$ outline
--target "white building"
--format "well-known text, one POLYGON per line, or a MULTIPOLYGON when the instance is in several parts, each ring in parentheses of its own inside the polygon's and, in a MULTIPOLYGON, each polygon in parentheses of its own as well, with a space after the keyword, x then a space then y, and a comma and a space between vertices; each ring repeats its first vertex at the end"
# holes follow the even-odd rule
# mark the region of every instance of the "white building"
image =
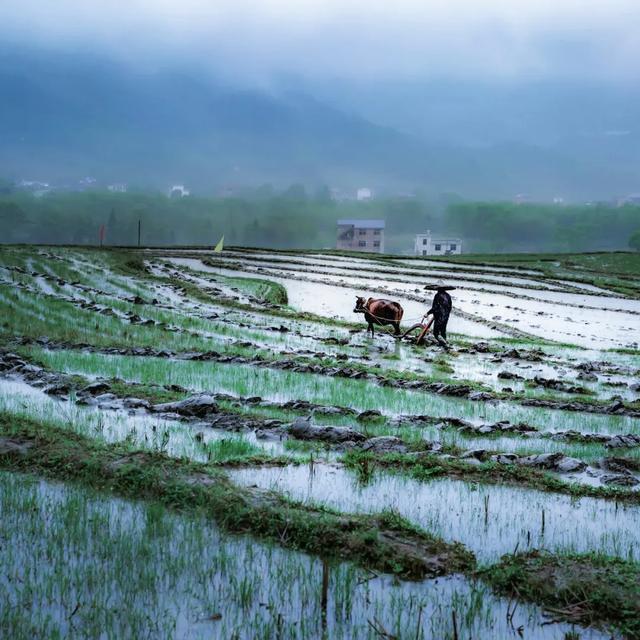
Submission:
POLYGON ((45 195, 50 192, 51 188, 50 184, 48 183, 37 181, 21 180, 17 185, 18 188, 31 192, 34 197, 39 198, 45 195))
POLYGON ((362 187, 357 189, 356 196, 357 201, 368 201, 372 199, 373 195, 372 190, 366 187, 362 187))
POLYGON ((115 183, 114 184, 110 184, 107 188, 109 192, 116 193, 126 193, 127 191, 127 185, 123 183, 115 183))
POLYGON ((460 238, 442 237, 432 237, 430 229, 424 234, 416 234, 414 251, 415 255, 427 256, 450 255, 457 255, 462 253, 462 241, 460 238))
POLYGON ((16 185, 20 188, 33 191, 34 190, 49 189, 50 187, 49 183, 37 181, 32 181, 23 179, 16 185))
POLYGON ((190 195, 190 191, 183 186, 185 185, 174 185, 171 189, 169 194, 171 198, 176 198, 185 197, 190 195))

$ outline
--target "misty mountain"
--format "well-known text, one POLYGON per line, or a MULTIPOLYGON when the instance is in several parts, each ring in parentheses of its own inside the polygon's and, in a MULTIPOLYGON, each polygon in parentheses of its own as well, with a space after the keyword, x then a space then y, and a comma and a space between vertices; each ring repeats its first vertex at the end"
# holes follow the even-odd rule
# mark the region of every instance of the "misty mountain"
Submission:
POLYGON ((273 96, 258 90, 242 90, 174 71, 144 73, 122 66, 61 56, 55 59, 6 57, 0 67, 1 100, 0 105, 0 172, 14 176, 61 180, 80 175, 95 175, 107 180, 118 180, 165 188, 167 182, 184 181, 201 189, 226 183, 289 182, 300 179, 319 181, 343 177, 344 182, 366 177, 382 178, 389 167, 389 154, 412 161, 418 154, 420 148, 405 136, 324 105, 304 95, 273 96))
MULTIPOLYGON (((485 157, 499 173, 501 162, 514 163, 526 174, 520 191, 536 194, 557 188, 557 195, 581 195, 585 198, 603 198, 611 194, 640 190, 640 86, 633 82, 585 80, 579 78, 534 79, 525 77, 499 81, 485 78, 453 80, 440 78, 424 82, 409 81, 345 82, 340 80, 306 83, 305 89, 338 108, 359 113, 370 120, 431 142, 488 151, 485 157), (584 180, 587 175, 593 176, 591 182, 584 180), (545 184, 545 172, 551 181, 545 184)), ((289 80, 282 80, 279 85, 286 87, 289 80)))
MULTIPOLYGON (((471 197, 510 197, 519 192, 536 197, 603 197, 640 190, 640 165, 637 161, 637 144, 630 151, 628 131, 615 131, 603 141, 560 132, 536 145, 535 136, 495 134, 481 141, 472 131, 490 130, 498 115, 490 118, 478 95, 478 102, 431 97, 422 124, 414 107, 396 91, 396 114, 409 113, 402 121, 388 117, 393 93, 385 91, 378 107, 362 104, 337 85, 333 96, 293 84, 276 92, 217 81, 194 69, 176 68, 150 71, 91 57, 66 54, 4 51, 0 57, 0 177, 66 182, 89 174, 105 182, 117 181, 161 189, 182 181, 193 189, 207 194, 224 185, 253 185, 265 182, 283 185, 298 181, 344 187, 363 185, 392 190, 420 189, 433 193, 452 191, 471 197), (467 133, 454 123, 463 116, 470 124, 467 133)), ((543 117, 553 122, 553 113, 543 117)))
MULTIPOLYGON (((486 78, 453 80, 440 78, 426 81, 370 81, 350 82, 335 79, 319 82, 303 81, 306 90, 339 108, 354 111, 369 119, 427 139, 482 146, 509 141, 548 146, 567 138, 623 137, 630 133, 637 133, 640 125, 640 86, 632 82, 573 79, 536 79, 524 77, 498 81, 486 78)), ((279 87, 300 86, 300 79, 280 79, 279 87)))

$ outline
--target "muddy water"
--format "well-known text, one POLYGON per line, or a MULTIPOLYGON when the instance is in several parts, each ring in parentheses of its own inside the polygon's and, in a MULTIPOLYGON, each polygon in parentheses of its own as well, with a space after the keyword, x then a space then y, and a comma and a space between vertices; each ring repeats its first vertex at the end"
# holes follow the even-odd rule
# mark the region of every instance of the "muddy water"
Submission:
MULTIPOLYGON (((559 302, 541 302, 503 295, 460 291, 456 295, 456 300, 462 310, 512 325, 533 335, 587 347, 611 348, 630 345, 640 338, 640 316, 604 309, 605 303, 600 304, 594 303, 595 308, 581 309, 564 305, 559 302)), ((581 297, 570 299, 570 294, 566 294, 566 302, 574 304, 591 304, 590 300, 581 297)), ((640 310, 640 303, 634 303, 634 311, 640 310)), ((619 307, 614 301, 613 306, 619 307)))
MULTIPOLYGON (((224 283, 217 280, 211 281, 197 276, 191 273, 185 273, 184 276, 189 282, 204 289, 212 287, 216 288, 225 296, 236 299, 240 302, 247 304, 250 303, 250 299, 243 293, 224 283)), ((171 262, 178 266, 184 266, 192 268, 193 259, 181 258, 172 258, 171 262)), ((153 264, 149 265, 151 272, 155 275, 166 276, 168 272, 163 268, 153 264)), ((210 273, 216 273, 221 276, 218 269, 212 269, 210 273)), ((198 259, 195 263, 201 264, 198 259)))
POLYGON ((520 269, 505 267, 497 267, 478 265, 471 263, 442 261, 438 261, 418 258, 419 259, 394 259, 395 262, 411 266, 415 266, 419 265, 423 266, 440 268, 444 267, 454 269, 461 269, 485 272, 508 273, 530 275, 544 275, 541 271, 526 269, 520 269))
POLYGON ((365 270, 375 275, 376 281, 390 277, 406 277, 409 281, 423 282, 434 277, 459 280, 469 287, 476 288, 481 287, 490 288, 496 285, 527 285, 531 287, 538 287, 545 286, 552 290, 563 290, 563 286, 559 284, 546 284, 541 281, 518 277, 488 273, 477 274, 481 278, 475 283, 473 279, 475 274, 453 270, 446 270, 443 264, 437 271, 421 268, 412 268, 408 266, 397 266, 391 263, 386 263, 367 261, 356 261, 348 263, 333 263, 329 261, 308 260, 303 257, 293 256, 288 257, 280 256, 276 258, 266 254, 246 254, 238 253, 237 258, 254 267, 272 268, 285 267, 302 271, 301 264, 307 264, 319 271, 341 275, 354 275, 366 277, 360 270, 365 270), (354 273, 353 268, 359 270, 354 273))
POLYGON ((377 474, 368 485, 362 486, 353 474, 338 466, 316 464, 312 469, 308 465, 299 467, 246 469, 229 472, 231 479, 240 484, 254 485, 284 493, 297 500, 322 504, 347 512, 377 512, 391 508, 421 527, 450 541, 461 541, 484 562, 497 561, 503 554, 519 550, 542 548, 553 551, 601 552, 623 558, 640 560, 640 507, 618 505, 609 501, 586 498, 577 500, 565 496, 497 485, 487 485, 444 479, 423 483, 397 475, 377 474))
MULTIPOLYGON (((553 362, 553 356, 549 358, 550 364, 543 362, 530 362, 506 359, 502 362, 492 362, 489 358, 476 354, 457 354, 445 360, 454 369, 454 373, 447 377, 453 380, 459 379, 481 382, 497 389, 509 388, 515 391, 527 391, 528 395, 549 394, 548 390, 541 387, 527 387, 524 382, 532 381, 537 377, 548 379, 558 379, 571 385, 576 385, 590 390, 596 398, 606 399, 619 395, 628 400, 634 400, 639 394, 628 386, 637 381, 636 376, 615 374, 597 373, 597 381, 582 380, 578 377, 580 370, 574 368, 576 363, 564 361, 553 362), (505 371, 519 376, 524 379, 499 379, 498 374, 505 371)), ((402 362, 424 370, 426 365, 420 363, 416 354, 416 349, 412 346, 403 353, 402 362)), ((581 362, 588 362, 591 356, 586 351, 581 358, 581 362)), ((569 397, 569 393, 555 392, 558 399, 569 397)), ((593 354, 592 360, 596 360, 601 354, 593 354)), ((397 367, 397 362, 389 365, 397 367)))
MULTIPOLYGON (((4 542, 0 549, 0 614, 7 637, 183 638, 292 639, 373 639, 380 636, 368 624, 374 620, 389 633, 397 637, 445 640, 453 637, 451 610, 456 610, 458 638, 510 638, 520 626, 523 637, 549 640, 561 638, 573 628, 565 624, 541 624, 546 621, 539 608, 498 598, 483 585, 458 576, 416 583, 398 582, 363 572, 347 564, 324 565, 319 559, 262 544, 246 537, 228 537, 202 518, 174 515, 157 506, 104 497, 87 490, 4 473, 0 474, 0 534, 4 542), (328 578, 325 605, 322 598, 323 571, 328 578)), ((581 640, 600 640, 610 635, 577 627, 581 640)))
MULTIPOLYGON (((157 285, 157 291, 175 306, 177 312, 187 315, 194 310, 202 314, 218 314, 222 321, 230 321, 236 323, 250 324, 254 327, 259 328, 263 326, 272 327, 286 322, 286 327, 292 331, 298 331, 316 337, 338 336, 349 337, 348 332, 344 329, 319 324, 315 322, 288 319, 285 321, 280 318, 263 313, 244 310, 236 311, 232 308, 210 303, 196 302, 169 286, 157 285)), ((154 269, 159 275, 165 275, 164 271, 150 263, 150 268, 154 269)), ((217 281, 213 280, 211 284, 217 287, 217 281)))
MULTIPOLYGON (((433 274, 419 273, 409 274, 405 271, 399 270, 396 274, 380 273, 378 269, 371 269, 367 272, 359 271, 353 271, 347 268, 337 267, 324 267, 319 270, 305 270, 303 265, 293 263, 287 264, 286 270, 278 262, 266 263, 251 263, 245 259, 244 263, 254 270, 261 268, 266 269, 271 273, 285 277, 291 272, 308 274, 311 278, 328 280, 334 282, 351 283, 359 288, 366 289, 372 286, 393 289, 403 289, 403 283, 414 285, 406 290, 409 292, 420 293, 426 282, 432 282, 436 279, 443 278, 447 280, 447 284, 460 288, 475 290, 492 290, 501 291, 504 286, 509 286, 509 290, 515 295, 521 294, 527 296, 545 298, 548 294, 555 293, 559 296, 563 295, 560 288, 555 292, 524 288, 515 286, 518 282, 514 281, 508 283, 475 281, 467 278, 461 279, 454 273, 438 273, 435 279, 433 274)), ((388 268, 384 271, 394 270, 388 268)))
POLYGON ((528 275, 539 276, 544 275, 541 271, 503 267, 482 266, 469 263, 440 261, 424 259, 410 259, 388 258, 377 260, 373 260, 369 258, 359 258, 317 253, 303 254, 266 252, 247 250, 225 250, 222 257, 239 258, 258 258, 276 261, 288 262, 292 261, 301 262, 322 266, 331 265, 354 266, 361 268, 386 268, 390 267, 419 269, 432 268, 442 270, 485 272, 489 274, 512 274, 516 276, 528 275))
POLYGON ((567 281, 559 279, 554 279, 553 282, 556 282, 564 286, 569 286, 589 292, 599 294, 605 294, 612 297, 616 297, 620 300, 620 295, 612 291, 605 289, 604 288, 586 283, 575 282, 571 281, 567 281))
MULTIPOLYGON (((313 389, 315 393, 305 393, 305 387, 299 385, 296 374, 262 371, 258 375, 249 367, 230 367, 226 376, 220 368, 212 371, 208 363, 172 362, 164 360, 152 360, 151 379, 168 384, 175 382, 199 391, 222 392, 237 396, 239 391, 245 397, 260 395, 267 399, 292 400, 307 399, 314 401, 320 398, 317 387, 313 389), (258 383, 262 380, 270 387, 270 392, 258 383), (291 393, 284 394, 281 389, 288 389, 291 393), (210 377, 214 373, 218 374, 215 380, 210 377)), ((207 425, 177 423, 142 415, 133 418, 125 413, 104 411, 94 414, 85 409, 78 419, 81 428, 96 421, 94 429, 114 440, 132 436, 139 443, 160 448, 167 432, 169 439, 167 445, 170 452, 200 460, 206 460, 206 452, 202 445, 194 440, 194 433, 200 433, 204 443, 237 436, 207 425)), ((409 426, 400 429, 384 425, 366 428, 354 419, 339 422, 359 430, 366 429, 374 435, 393 433, 409 441, 423 439, 457 445, 463 449, 478 449, 525 454, 540 452, 558 452, 588 460, 598 459, 606 453, 602 445, 581 445, 537 437, 464 436, 451 429, 444 431, 432 426, 421 427, 409 426)), ((53 356, 52 366, 85 375, 90 379, 98 377, 94 372, 99 370, 102 375, 124 377, 130 380, 147 380, 146 366, 142 358, 126 358, 114 356, 92 356, 75 354, 74 363, 59 360, 74 354, 40 351, 38 357, 46 361, 53 356), (92 363, 96 366, 82 366, 92 363)), ((619 417, 567 414, 567 420, 562 419, 563 412, 543 412, 529 409, 528 417, 539 416, 536 423, 542 430, 550 429, 553 425, 545 416, 550 415, 557 419, 555 423, 565 428, 583 429, 587 432, 598 429, 626 433, 639 427, 638 421, 619 417)), ((5 396, 16 393, 20 395, 32 392, 34 401, 30 411, 61 419, 73 413, 70 404, 57 401, 37 390, 21 385, 4 387, 0 379, 0 407, 3 388, 7 389, 5 396)), ((252 431, 245 431, 240 436, 245 440, 275 454, 284 452, 280 442, 256 441, 252 431)), ((486 419, 472 418, 475 423, 491 422, 506 415, 498 406, 486 419)), ((455 406, 472 404, 465 401, 451 399, 455 406)), ((335 424, 335 419, 323 418, 322 423, 335 424)), ((343 381, 346 386, 359 383, 353 381, 343 381)), ((447 399, 435 396, 438 401, 446 403, 447 399)), ((448 405, 452 415, 460 415, 448 405)))

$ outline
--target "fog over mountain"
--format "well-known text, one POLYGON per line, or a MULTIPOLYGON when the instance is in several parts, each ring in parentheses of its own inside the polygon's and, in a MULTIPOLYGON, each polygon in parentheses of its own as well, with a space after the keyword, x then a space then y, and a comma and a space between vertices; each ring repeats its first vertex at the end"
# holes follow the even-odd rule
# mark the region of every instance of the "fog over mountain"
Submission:
POLYGON ((640 48, 633 24, 640 11, 634 3, 619 0, 606 6, 588 2, 523 2, 516 8, 499 0, 483 3, 482 9, 469 2, 400 3, 392 16, 384 4, 355 2, 347 8, 338 3, 261 3, 257 8, 228 3, 135 1, 115 10, 112 3, 60 1, 54 10, 41 0, 2 3, 0 13, 0 177, 66 182, 88 174, 105 182, 116 181, 164 190, 170 182, 183 182, 196 191, 211 193, 223 185, 289 184, 296 181, 349 188, 364 184, 381 191, 455 192, 467 197, 508 198, 519 192, 534 198, 603 199, 640 191, 640 90, 637 60, 640 48))

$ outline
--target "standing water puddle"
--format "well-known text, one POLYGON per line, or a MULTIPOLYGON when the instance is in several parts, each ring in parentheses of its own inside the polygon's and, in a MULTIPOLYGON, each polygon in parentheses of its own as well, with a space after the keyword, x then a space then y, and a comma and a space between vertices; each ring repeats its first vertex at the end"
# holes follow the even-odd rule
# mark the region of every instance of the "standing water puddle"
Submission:
MULTIPOLYGON (((210 267, 195 259, 181 259, 180 264, 196 270, 232 277, 266 279, 283 285, 286 289, 290 306, 299 310, 335 319, 356 321, 362 317, 354 314, 353 309, 356 296, 367 295, 367 291, 356 286, 349 288, 333 284, 297 280, 286 275, 279 276, 224 268, 210 267)), ((482 324, 471 321, 453 314, 449 326, 449 331, 483 338, 498 337, 502 334, 482 324)), ((428 301, 423 303, 405 299, 400 299, 405 311, 405 318, 420 318, 428 308, 428 301)))
MULTIPOLYGON (((633 312, 640 310, 638 301, 616 298, 609 299, 580 294, 533 290, 526 292, 519 291, 518 287, 499 285, 504 293, 487 293, 468 290, 463 286, 454 294, 454 307, 489 320, 494 319, 541 337, 567 341, 584 346, 598 345, 609 348, 630 345, 629 341, 636 333, 637 320, 633 315, 625 313, 614 313, 602 307, 624 308, 633 312), (572 316, 568 318, 566 304, 571 301, 576 305, 594 305, 592 309, 582 309, 577 320, 572 316), (535 299, 544 296, 546 301, 522 299, 517 293, 535 294, 535 299), (607 326, 606 335, 600 330, 602 326, 607 326)), ((301 309, 320 313, 324 312, 317 308, 317 298, 326 300, 324 313, 334 314, 342 308, 328 303, 331 299, 321 287, 333 287, 329 284, 297 281, 295 273, 273 271, 267 267, 262 275, 252 275, 256 268, 245 263, 249 271, 236 271, 220 267, 219 272, 229 275, 240 275, 265 278, 279 282, 287 288, 291 304, 301 309), (300 287, 294 284, 305 285, 301 292, 300 287)), ((403 304, 406 318, 424 313, 424 305, 405 298, 406 294, 415 294, 416 282, 410 283, 406 275, 404 284, 388 281, 389 294, 403 304)), ((349 284, 351 288, 344 290, 352 295, 363 295, 362 290, 368 288, 370 280, 364 274, 360 277, 346 271, 344 277, 313 275, 312 280, 340 281, 341 285, 349 284)), ((482 336, 481 325, 459 317, 453 313, 449 330, 470 335, 482 336)), ((205 266, 196 259, 183 259, 182 264, 190 261, 189 267, 202 271, 213 271, 217 268, 205 266)), ((385 278, 379 277, 375 281, 379 287, 385 278)), ((297 275, 304 275, 302 265, 297 275)))
POLYGON ((238 433, 213 428, 205 422, 189 423, 167 419, 140 411, 132 413, 122 410, 106 410, 91 406, 81 406, 72 401, 65 402, 51 397, 40 390, 18 381, 0 377, 0 411, 54 424, 64 429, 71 430, 86 436, 103 438, 106 442, 119 442, 125 440, 133 446, 162 451, 174 457, 186 457, 195 461, 206 462, 210 456, 210 445, 221 440, 243 441, 256 449, 256 453, 267 452, 278 454, 285 452, 280 441, 257 440, 253 431, 238 433))
POLYGON ((271 401, 307 400, 326 405, 349 407, 361 411, 375 409, 388 416, 401 415, 428 415, 442 417, 457 417, 476 422, 494 422, 507 419, 513 423, 524 422, 541 429, 607 433, 636 433, 640 427, 640 420, 627 416, 574 412, 523 406, 512 402, 485 403, 431 393, 380 387, 366 380, 341 378, 289 371, 280 371, 248 365, 227 364, 221 365, 217 363, 83 353, 78 351, 43 351, 37 351, 37 357, 53 370, 90 376, 117 377, 128 381, 168 385, 175 384, 197 392, 226 393, 236 396, 258 396, 271 401))
POLYGON ((348 564, 329 565, 316 558, 266 545, 248 538, 225 536, 203 518, 174 515, 159 506, 104 497, 84 489, 34 480, 26 476, 0 473, 0 534, 4 542, 0 549, 3 571, 0 580, 0 621, 13 637, 175 638, 298 639, 372 639, 381 637, 369 624, 374 622, 394 637, 445 640, 454 637, 451 611, 457 612, 457 637, 464 639, 517 637, 515 630, 521 628, 521 637, 548 640, 563 638, 574 628, 582 640, 599 640, 611 635, 565 624, 547 624, 539 608, 522 603, 517 605, 492 594, 487 587, 459 576, 414 583, 396 581, 364 572, 348 564))
POLYGON ((239 484, 253 485, 287 494, 296 500, 327 505, 345 512, 379 512, 385 509, 394 509, 420 527, 449 541, 459 541, 473 551, 481 562, 495 562, 505 553, 543 548, 551 551, 600 552, 627 559, 640 559, 640 508, 592 498, 573 499, 567 496, 490 484, 486 485, 446 479, 421 482, 393 474, 377 474, 363 487, 354 475, 341 467, 329 465, 300 466, 300 467, 244 469, 230 472, 231 479, 239 484))

